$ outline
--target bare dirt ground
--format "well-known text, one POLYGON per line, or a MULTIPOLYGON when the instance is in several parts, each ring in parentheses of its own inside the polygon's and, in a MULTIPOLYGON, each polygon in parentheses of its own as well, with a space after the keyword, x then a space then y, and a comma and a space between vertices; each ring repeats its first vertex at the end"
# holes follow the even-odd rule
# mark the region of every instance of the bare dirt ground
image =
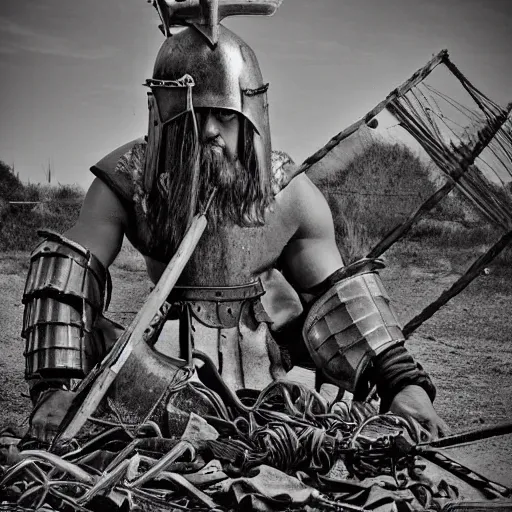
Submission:
MULTIPOLYGON (((474 429, 512 420, 512 329, 511 325, 512 269, 492 265, 489 275, 483 275, 421 327, 408 341, 408 348, 430 373, 437 386, 436 409, 456 432, 474 429)), ((8 424, 24 428, 30 409, 30 402, 25 395, 23 350, 24 343, 20 336, 23 312, 21 301, 29 254, 21 253, 0 254, 0 429, 8 424)), ((447 256, 439 251, 426 252, 420 247, 409 244, 398 248, 387 258, 388 268, 382 271, 382 276, 401 320, 404 324, 444 290, 463 272, 470 259, 476 256, 474 251, 454 252, 447 256)), ((137 259, 132 252, 124 251, 112 269, 114 291, 109 315, 115 320, 127 324, 132 319, 150 290, 150 284, 144 273, 141 260, 137 259)), ((450 450, 449 455, 484 475, 506 485, 512 485, 512 436, 508 435, 450 450)))

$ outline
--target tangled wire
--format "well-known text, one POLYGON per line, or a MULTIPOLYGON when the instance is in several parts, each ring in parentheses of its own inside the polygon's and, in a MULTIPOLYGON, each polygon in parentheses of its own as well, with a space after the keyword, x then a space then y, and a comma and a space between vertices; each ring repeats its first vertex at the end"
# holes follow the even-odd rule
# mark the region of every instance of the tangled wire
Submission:
MULTIPOLYGON (((398 481, 398 471, 414 467, 414 458, 403 446, 411 446, 426 439, 427 433, 414 421, 391 415, 379 415, 371 404, 339 402, 330 407, 321 395, 297 383, 286 381, 275 381, 254 399, 234 400, 228 405, 209 389, 199 383, 188 383, 191 387, 211 400, 217 415, 202 417, 202 421, 215 429, 215 436, 188 438, 185 434, 180 438, 165 438, 155 422, 129 427, 125 425, 109 428, 80 446, 74 442, 60 448, 59 454, 41 450, 17 450, 14 442, 0 451, 0 496, 11 505, 37 510, 45 505, 58 510, 94 510, 108 498, 112 511, 113 503, 123 504, 125 510, 170 509, 199 508, 215 509, 220 506, 210 496, 215 490, 208 487, 223 480, 249 477, 257 467, 268 466, 289 475, 300 476, 301 481, 319 484, 319 475, 327 475, 341 461, 348 477, 359 479, 388 474, 398 481), (206 469, 216 462, 216 470, 206 469)), ((317 492, 311 494, 310 499, 327 507, 329 499, 317 492)))
POLYGON ((410 460, 406 453, 401 453, 396 439, 400 438, 405 443, 415 444, 428 439, 429 435, 414 419, 406 420, 398 416, 377 414, 375 407, 368 403, 337 402, 330 407, 319 394, 293 382, 279 381, 272 384, 263 391, 250 409, 244 409, 239 417, 225 417, 225 423, 217 421, 215 426, 223 435, 219 439, 210 441, 208 445, 214 456, 226 463, 229 471, 234 474, 246 474, 257 465, 268 464, 289 474, 299 471, 324 474, 332 468, 338 459, 343 458, 349 474, 362 478, 379 474, 395 474, 397 470, 406 467, 410 460))

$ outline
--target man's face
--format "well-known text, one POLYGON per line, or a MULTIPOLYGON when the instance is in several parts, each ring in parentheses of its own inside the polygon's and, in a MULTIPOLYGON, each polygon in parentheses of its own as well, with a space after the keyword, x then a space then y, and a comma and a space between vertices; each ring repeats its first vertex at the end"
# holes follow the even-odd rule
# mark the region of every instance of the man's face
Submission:
POLYGON ((191 216, 205 206, 214 188, 216 192, 209 208, 208 217, 211 226, 233 223, 243 226, 264 225, 266 209, 273 199, 268 174, 260 169, 253 146, 254 130, 241 114, 228 109, 196 108, 194 113, 197 123, 197 140, 192 124, 194 120, 191 112, 168 123, 163 133, 164 162, 151 191, 154 200, 151 204, 151 218, 157 228, 167 236, 169 250, 175 250, 185 231, 191 216))
POLYGON ((224 153, 233 164, 238 158, 238 152, 239 130, 240 125, 239 116, 236 112, 226 109, 210 108, 212 109, 197 108, 196 114, 200 131, 200 140, 203 145, 210 145, 214 151, 217 150, 222 154, 221 148, 224 148, 224 153))

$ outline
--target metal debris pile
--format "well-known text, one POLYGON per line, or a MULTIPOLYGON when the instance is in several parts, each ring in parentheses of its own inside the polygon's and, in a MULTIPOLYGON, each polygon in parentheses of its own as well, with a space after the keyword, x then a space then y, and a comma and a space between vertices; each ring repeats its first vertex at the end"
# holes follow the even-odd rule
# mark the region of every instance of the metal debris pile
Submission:
POLYGON ((118 511, 241 510, 434 510, 458 498, 458 490, 444 481, 435 484, 423 475, 423 468, 412 448, 428 439, 428 434, 417 422, 389 414, 380 415, 370 403, 340 402, 329 405, 321 395, 298 384, 287 381, 276 381, 254 398, 246 397, 238 407, 227 406, 217 399, 216 415, 189 413, 185 429, 179 436, 167 437, 156 422, 148 421, 140 425, 121 424, 102 429, 79 443, 75 440, 51 449, 28 449, 7 433, 0 437, 0 510, 118 511))

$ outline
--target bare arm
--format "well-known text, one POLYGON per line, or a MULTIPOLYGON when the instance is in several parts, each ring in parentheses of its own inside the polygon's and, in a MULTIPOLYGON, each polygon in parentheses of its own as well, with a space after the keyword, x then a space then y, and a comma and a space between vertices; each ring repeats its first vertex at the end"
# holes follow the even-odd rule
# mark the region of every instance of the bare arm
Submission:
POLYGON ((334 226, 331 211, 323 195, 307 176, 301 175, 292 181, 286 190, 288 192, 287 205, 297 227, 296 232, 283 251, 283 261, 289 274, 300 289, 305 290, 321 282, 334 272, 344 265, 335 241, 334 226))
MULTIPOLYGON (((121 203, 114 193, 100 179, 95 179, 87 193, 77 223, 63 235, 68 238, 86 248, 107 267, 111 264, 119 252, 127 223, 127 215, 121 203)), ((31 389, 31 395, 35 403, 35 407, 32 416, 28 435, 44 441, 51 441, 57 429, 73 399, 74 393, 61 387, 64 385, 69 386, 68 377, 56 368, 51 375, 47 372, 54 369, 50 365, 44 369, 46 375, 37 375, 29 380, 31 389)), ((59 308, 61 304, 59 298, 54 298, 55 307, 59 308)), ((70 304, 64 304, 63 308, 74 309, 70 304)))
POLYGON ((127 214, 120 201, 109 187, 96 177, 87 193, 77 223, 63 235, 87 248, 107 267, 113 262, 120 250, 127 223, 127 214))
MULTIPOLYGON (((302 290, 306 290, 322 282, 334 272, 344 265, 335 241, 333 220, 328 204, 323 196, 307 177, 300 176, 291 182, 287 205, 293 219, 296 223, 297 230, 283 252, 284 263, 291 277, 302 290)), ((423 378, 416 369, 416 365, 403 346, 385 352, 374 361, 376 377, 381 381, 380 392, 389 388, 390 400, 389 409, 395 413, 413 417, 427 427, 432 434, 436 436, 448 432, 448 427, 435 411, 425 389, 415 384, 423 378), (397 365, 393 363, 393 357, 416 376, 420 375, 420 379, 404 381, 400 386, 391 388, 389 371, 384 372, 383 367, 395 369, 397 365)), ((394 371, 393 376, 398 373, 394 371)))

